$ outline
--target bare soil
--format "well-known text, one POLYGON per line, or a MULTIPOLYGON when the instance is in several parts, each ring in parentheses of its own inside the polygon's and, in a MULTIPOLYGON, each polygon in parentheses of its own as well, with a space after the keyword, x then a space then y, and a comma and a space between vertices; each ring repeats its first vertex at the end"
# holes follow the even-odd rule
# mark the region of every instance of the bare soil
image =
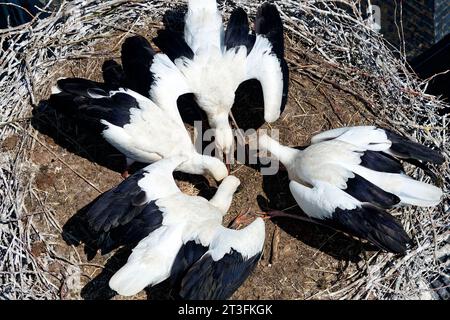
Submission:
MULTIPOLYGON (((59 288, 61 299, 123 299, 115 294, 107 287, 108 278, 126 261, 127 253, 122 250, 103 257, 90 251, 88 241, 79 217, 85 207, 94 201, 98 195, 123 181, 120 174, 124 159, 115 149, 80 124, 50 110, 42 110, 33 117, 32 124, 36 130, 34 147, 30 155, 30 176, 34 176, 34 193, 27 202, 27 208, 38 225, 41 238, 37 237, 31 251, 45 267, 59 288), (46 246, 52 246, 53 263, 48 264, 46 246)), ((280 219, 266 222, 266 242, 263 256, 252 275, 234 295, 232 299, 305 299, 326 297, 326 289, 344 279, 357 268, 359 263, 363 263, 365 250, 370 249, 355 240, 333 230, 303 222, 280 219)), ((366 122, 364 105, 358 98, 326 82, 309 77, 302 71, 309 68, 320 70, 322 66, 310 58, 311 54, 296 45, 295 40, 286 38, 286 46, 291 78, 288 103, 284 112, 276 123, 262 126, 279 129, 282 143, 292 146, 306 145, 312 135, 324 130, 345 125, 361 124, 366 122)), ((287 174, 282 171, 273 176, 261 176, 257 167, 237 163, 231 172, 241 180, 242 185, 235 197, 226 222, 249 208, 256 210, 268 208, 285 209, 293 213, 302 213, 289 193, 287 174)), ((110 41, 99 45, 97 49, 100 54, 96 57, 65 61, 49 72, 51 79, 76 76, 96 80, 101 80, 101 65, 106 58, 113 58, 120 62, 120 46, 124 39, 124 34, 113 34, 110 41)), ((237 93, 239 104, 232 109, 241 127, 251 127, 250 122, 263 119, 261 99, 257 100, 258 83, 250 82, 237 93)), ((199 193, 208 197, 214 194, 215 182, 199 177, 176 175, 183 191, 192 194, 199 193)), ((174 296, 169 287, 164 283, 132 298, 135 299, 166 299, 174 296)), ((11 148, 18 142, 13 137, 6 140, 0 148, 11 148)), ((40 98, 47 99, 51 88, 44 88, 40 98)), ((153 29, 143 36, 155 36, 153 29)))

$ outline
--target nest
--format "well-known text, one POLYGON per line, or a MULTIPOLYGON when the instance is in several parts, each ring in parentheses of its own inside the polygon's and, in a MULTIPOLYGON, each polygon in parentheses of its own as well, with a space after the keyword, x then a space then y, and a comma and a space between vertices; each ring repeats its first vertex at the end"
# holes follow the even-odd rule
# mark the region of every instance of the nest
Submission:
MULTIPOLYGON (((431 168, 439 181, 434 181, 420 169, 408 167, 408 173, 416 179, 437 184, 444 189, 446 197, 437 208, 418 208, 408 207, 394 212, 417 245, 404 256, 399 257, 383 252, 368 252, 361 263, 355 264, 339 273, 339 279, 305 296, 299 292, 298 296, 280 296, 276 298, 385 299, 435 298, 440 288, 429 285, 441 277, 448 277, 448 264, 443 257, 449 254, 448 234, 449 220, 450 135, 444 110, 447 106, 438 98, 425 93, 428 81, 419 80, 410 70, 402 52, 386 43, 380 35, 372 30, 357 1, 300 1, 281 0, 276 2, 285 23, 287 58, 291 74, 291 85, 312 82, 314 91, 332 90, 351 98, 352 106, 351 112, 328 96, 327 110, 317 119, 327 124, 314 127, 309 121, 295 122, 297 127, 303 124, 308 130, 302 133, 304 143, 318 130, 352 124, 371 123, 390 128, 421 143, 441 149, 447 162, 439 168, 431 168)), ((60 156, 31 125, 32 111, 49 93, 49 89, 59 76, 71 76, 66 63, 76 64, 85 76, 98 77, 93 71, 99 67, 90 65, 109 58, 117 58, 121 41, 133 33, 150 33, 162 27, 163 14, 169 9, 175 9, 185 5, 184 1, 96 0, 79 1, 62 2, 58 9, 50 10, 51 1, 42 11, 50 13, 47 19, 34 18, 30 23, 7 30, 0 30, 0 41, 2 49, 0 53, 0 129, 1 133, 0 176, 0 299, 44 299, 67 298, 66 294, 80 278, 81 270, 89 262, 83 262, 76 250, 63 256, 53 243, 63 229, 47 196, 36 188, 36 167, 33 163, 33 153, 38 147, 54 155, 54 159, 85 183, 80 189, 89 188, 104 191, 60 156), (55 262, 64 267, 52 272, 55 262)), ((291 105, 298 105, 297 111, 282 115, 285 119, 312 116, 313 105, 306 108, 301 97, 291 91, 289 99, 291 105)), ((238 5, 244 7, 252 18, 260 1, 240 1, 236 4, 230 1, 220 1, 219 5, 227 14, 238 5)), ((278 229, 273 235, 272 244, 276 241, 278 229)), ((239 298, 248 297, 240 293, 239 298)))

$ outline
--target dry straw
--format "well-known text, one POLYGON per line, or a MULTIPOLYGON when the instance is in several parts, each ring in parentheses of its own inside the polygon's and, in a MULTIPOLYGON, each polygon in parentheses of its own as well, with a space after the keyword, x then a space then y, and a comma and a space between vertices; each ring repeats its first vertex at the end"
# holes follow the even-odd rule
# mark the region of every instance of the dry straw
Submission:
MULTIPOLYGON (((320 68, 300 66, 294 59, 289 59, 290 66, 296 68, 292 72, 319 82, 324 81, 361 101, 366 109, 361 111, 376 119, 377 124, 389 127, 426 145, 441 148, 447 162, 436 171, 446 195, 442 205, 430 209, 408 208, 398 211, 400 218, 418 245, 404 257, 395 258, 390 254, 382 252, 372 255, 363 268, 345 278, 336 285, 316 294, 314 298, 352 299, 402 299, 434 296, 428 284, 445 273, 446 264, 438 258, 443 254, 448 254, 449 206, 448 202, 450 169, 449 133, 447 117, 438 115, 445 106, 438 98, 424 93, 428 82, 420 80, 410 72, 402 53, 384 42, 381 36, 372 30, 362 15, 358 1, 275 1, 284 19, 287 35, 297 43, 290 50, 300 47, 320 68)), ((33 190, 33 180, 27 169, 29 151, 37 140, 29 123, 32 108, 51 84, 49 70, 62 61, 97 56, 93 49, 96 43, 111 36, 112 32, 122 31, 125 37, 130 30, 137 30, 155 25, 167 9, 183 5, 184 1, 77 0, 63 3, 58 9, 52 9, 52 0, 43 11, 51 12, 47 19, 36 18, 24 25, 6 30, 0 30, 0 99, 0 132, 2 146, 11 135, 20 137, 14 149, 0 153, 0 299, 34 299, 59 298, 60 288, 49 278, 46 268, 51 261, 60 258, 47 246, 48 256, 39 263, 31 253, 31 243, 42 238, 34 222, 34 215, 42 215, 57 234, 61 231, 49 209, 44 212, 27 212, 27 197, 38 197, 33 190)), ((240 1, 223 3, 219 5, 228 12, 237 5, 245 7, 254 14, 260 1, 240 1)), ((410 172, 416 179, 429 180, 422 170, 410 168, 410 172)))

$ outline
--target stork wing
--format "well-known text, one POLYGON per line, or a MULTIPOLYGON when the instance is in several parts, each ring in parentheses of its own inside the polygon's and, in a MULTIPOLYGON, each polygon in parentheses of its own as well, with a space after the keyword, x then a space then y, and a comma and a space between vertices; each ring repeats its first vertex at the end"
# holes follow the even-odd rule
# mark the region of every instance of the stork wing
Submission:
MULTIPOLYGON (((186 159, 179 157, 172 158, 164 159, 152 164, 137 172, 119 184, 119 185, 100 196, 90 208, 86 214, 87 221, 91 229, 96 232, 107 232, 114 228, 125 225, 144 212, 147 216, 150 213, 156 213, 159 209, 154 202, 158 199, 180 192, 172 176, 172 171, 186 159)), ((160 216, 157 220, 163 220, 160 216)), ((154 222, 149 225, 153 226, 154 222)))
POLYGON ((283 27, 281 19, 278 11, 274 5, 265 2, 258 10, 255 23, 256 40, 251 51, 248 56, 247 71, 247 79, 258 79, 262 85, 264 100, 264 117, 267 122, 272 122, 278 119, 284 109, 287 100, 289 75, 287 65, 284 59, 284 48, 283 27))
POLYGON ((130 123, 131 114, 136 110, 139 110, 144 104, 150 108, 156 107, 153 102, 130 90, 123 89, 113 90, 106 84, 100 83, 85 79, 79 78, 68 78, 58 80, 57 87, 53 88, 53 93, 48 101, 51 106, 60 111, 73 116, 91 125, 100 129, 104 129, 100 122, 105 121, 116 126, 122 127, 130 123))
POLYGON ((311 138, 311 143, 314 144, 325 141, 334 139, 345 142, 366 150, 379 151, 385 151, 391 146, 391 142, 388 140, 385 131, 374 126, 355 126, 353 127, 346 127, 329 130, 318 134, 311 138))
POLYGON ((184 123, 178 110, 177 101, 181 95, 192 92, 191 91, 185 78, 168 56, 164 54, 157 54, 154 58, 153 63, 150 70, 154 77, 154 81, 151 87, 150 92, 151 99, 164 111, 171 116, 171 118, 184 127, 184 123))
POLYGON ((150 71, 149 71, 156 53, 155 52, 148 41, 143 36, 133 36, 127 38, 122 45, 121 54, 122 65, 124 74, 123 86, 137 92, 145 97, 149 97, 149 91, 153 81, 153 77, 150 71))
POLYGON ((225 49, 227 50, 241 46, 246 46, 248 54, 250 53, 253 47, 256 37, 248 32, 250 31, 249 27, 248 18, 247 14, 244 9, 238 7, 231 13, 226 30, 225 34, 224 43, 225 49))
POLYGON ((445 160, 443 156, 437 151, 401 136, 387 129, 378 128, 374 126, 354 126, 334 129, 323 132, 311 138, 311 143, 314 144, 328 140, 334 139, 346 142, 366 150, 375 151, 382 151, 401 159, 410 160, 417 160, 439 164, 442 164, 445 160))
MULTIPOLYGON (((131 89, 146 97, 151 99, 174 120, 181 124, 183 124, 177 108, 177 100, 181 95, 191 92, 184 77, 169 58, 164 54, 156 54, 148 41, 143 36, 134 36, 126 39, 122 47, 121 55, 124 73, 123 86, 131 89)), ((188 58, 192 58, 192 53, 189 48, 182 40, 177 42, 175 38, 169 48, 173 49, 168 54, 175 55, 184 55, 188 58)), ((167 36, 172 36, 165 33, 169 32, 162 31, 161 39, 162 45, 167 45, 167 36)))
POLYGON ((219 226, 212 240, 208 250, 187 272, 182 281, 181 285, 180 296, 184 299, 194 300, 205 299, 226 299, 230 297, 248 277, 259 261, 264 243, 265 233, 263 219, 257 219, 247 227, 241 230, 233 230, 219 226))
POLYGON ((311 188, 298 183, 292 180, 289 185, 292 194, 296 201, 302 209, 308 216, 319 219, 324 219, 331 218, 337 207, 346 210, 350 210, 354 209, 360 205, 360 202, 340 189, 328 183, 321 182, 317 182, 314 187, 311 188))
MULTIPOLYGON (((176 282, 180 275, 193 263, 203 255, 206 249, 201 243, 197 243, 192 237, 185 238, 184 225, 184 221, 177 221, 177 223, 167 225, 166 223, 153 232, 148 236, 140 241, 138 245, 135 247, 126 264, 114 274, 109 283, 110 287, 121 295, 130 296, 136 294, 147 286, 151 286, 159 283, 167 279, 172 276, 176 282)), ((175 213, 170 209, 164 208, 164 222, 167 216, 171 216, 175 213)), ((182 210, 182 208, 177 208, 177 210, 182 210)))
POLYGON ((312 188, 304 186, 294 181, 290 181, 290 189, 292 194, 298 204, 307 215, 314 218, 331 221, 344 231, 348 232, 352 235, 366 239, 381 248, 392 252, 403 253, 406 249, 407 244, 411 241, 401 225, 396 219, 383 210, 370 204, 360 202, 342 190, 327 183, 318 183, 312 188))
POLYGON ((278 119, 285 106, 287 94, 287 73, 283 72, 288 69, 283 67, 283 63, 272 51, 272 46, 267 38, 258 35, 252 50, 247 57, 247 61, 246 80, 253 79, 257 79, 261 84, 263 92, 264 102, 264 119, 268 122, 273 122, 278 119))
POLYGON ((174 61, 179 58, 186 58, 192 60, 194 57, 194 53, 186 42, 181 34, 171 30, 163 29, 165 30, 159 30, 157 37, 153 39, 153 41, 163 53, 167 55, 172 61, 174 61))

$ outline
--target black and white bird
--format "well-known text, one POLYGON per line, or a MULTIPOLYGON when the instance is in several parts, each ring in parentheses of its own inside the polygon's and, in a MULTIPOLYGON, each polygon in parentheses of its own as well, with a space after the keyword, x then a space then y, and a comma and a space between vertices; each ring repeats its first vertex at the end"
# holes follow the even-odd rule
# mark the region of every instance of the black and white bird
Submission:
MULTIPOLYGON (((175 157, 161 160, 144 168, 101 196, 90 208, 86 215, 89 226, 97 236, 99 247, 104 254, 122 245, 134 248, 125 265, 113 275, 109 283, 110 287, 121 295, 130 296, 136 294, 146 287, 155 285, 169 278, 179 283, 179 295, 185 299, 227 299, 244 282, 259 260, 265 239, 265 227, 263 219, 257 218, 243 229, 237 230, 222 227, 222 219, 230 207, 234 193, 241 182, 234 176, 225 177, 211 201, 199 196, 190 196, 181 192, 173 179, 172 172, 186 160, 182 157, 175 157)), ((252 217, 243 215, 241 220, 247 220, 252 217)))
POLYGON ((366 239, 381 248, 396 253, 404 253, 411 239, 396 219, 386 212, 386 209, 403 205, 412 205, 425 207, 438 205, 442 196, 441 188, 415 180, 405 174, 400 160, 412 162, 418 161, 441 164, 445 161, 440 153, 396 134, 391 131, 371 126, 358 126, 335 129, 318 134, 311 139, 311 145, 301 150, 284 146, 267 135, 263 135, 258 139, 260 151, 268 151, 286 167, 290 181, 290 191, 300 207, 309 217, 332 222, 344 231, 358 237, 366 239))
MULTIPOLYGON (((203 155, 197 152, 183 123, 177 109, 164 108, 138 93, 126 88, 120 87, 112 89, 113 85, 106 83, 101 83, 79 78, 59 79, 49 100, 49 104, 58 110, 68 113, 98 129, 104 139, 127 157, 127 167, 134 162, 151 163, 167 157, 178 156, 186 156, 189 160, 183 163, 178 170, 184 172, 194 174, 209 174, 219 181, 229 174, 223 162, 214 157, 203 155)), ((157 97, 160 88, 166 88, 157 84, 153 88, 157 97)), ((163 81, 170 81, 170 73, 168 77, 163 81)), ((155 68, 165 68, 156 64, 155 68)))
POLYGON ((233 10, 225 32, 223 26, 221 14, 218 10, 216 0, 188 0, 188 12, 185 17, 184 37, 171 30, 162 30, 154 41, 157 46, 170 57, 181 72, 187 83, 189 92, 194 94, 196 101, 201 109, 206 113, 210 126, 214 129, 216 146, 227 155, 232 151, 233 141, 233 135, 229 120, 229 114, 235 100, 235 92, 240 84, 249 79, 257 79, 261 84, 263 90, 264 106, 264 119, 268 122, 273 122, 278 119, 285 106, 288 88, 288 69, 284 57, 283 25, 278 11, 274 5, 266 3, 259 8, 255 22, 255 35, 250 33, 248 19, 246 12, 240 8, 233 10))

